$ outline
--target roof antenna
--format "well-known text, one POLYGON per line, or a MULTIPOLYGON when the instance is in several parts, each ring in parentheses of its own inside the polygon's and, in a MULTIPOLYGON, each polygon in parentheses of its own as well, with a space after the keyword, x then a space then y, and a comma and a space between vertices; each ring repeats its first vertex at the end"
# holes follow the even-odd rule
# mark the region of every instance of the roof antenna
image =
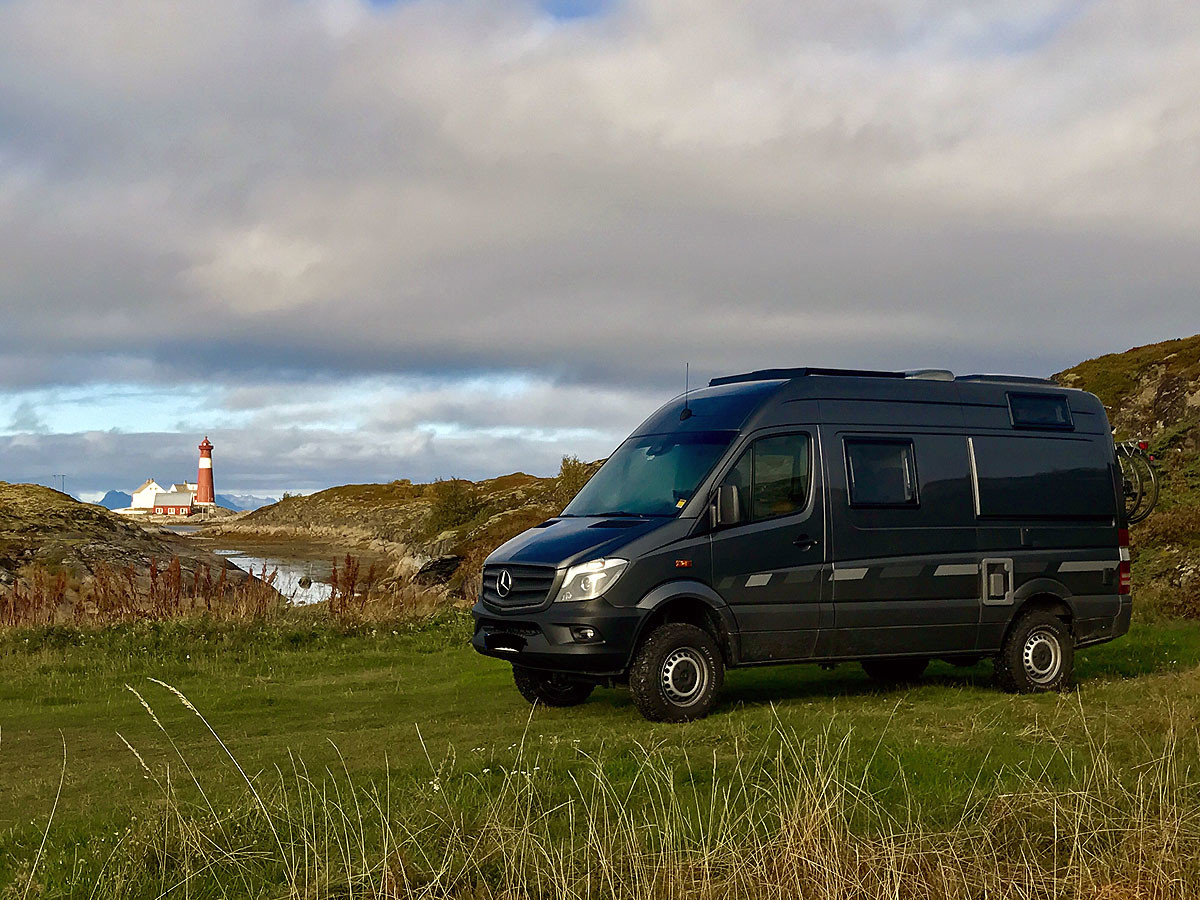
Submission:
POLYGON ((690 364, 685 361, 685 381, 684 406, 679 417, 681 421, 686 420, 692 416, 692 412, 688 405, 690 364))

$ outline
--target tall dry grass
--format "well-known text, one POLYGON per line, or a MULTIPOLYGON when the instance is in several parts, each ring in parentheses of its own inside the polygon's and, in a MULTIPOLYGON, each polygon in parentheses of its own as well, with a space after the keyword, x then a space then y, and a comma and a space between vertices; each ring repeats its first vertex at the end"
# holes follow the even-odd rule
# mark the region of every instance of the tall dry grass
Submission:
MULTIPOLYGON (((1071 898, 1168 900, 1200 897, 1200 787, 1183 760, 1196 757, 1196 735, 1170 731, 1146 759, 1122 764, 1107 755, 1102 741, 1057 750, 1071 774, 1069 790, 1053 786, 1043 767, 1018 774, 1016 789, 1002 789, 984 777, 950 824, 931 828, 915 794, 901 787, 899 802, 869 787, 890 764, 902 785, 905 773, 880 756, 853 763, 850 732, 805 738, 777 722, 771 733, 745 737, 737 767, 719 766, 715 759, 679 758, 654 745, 639 748, 632 781, 614 779, 603 756, 547 759, 521 742, 507 759, 485 765, 453 753, 429 762, 428 777, 416 783, 390 777, 358 784, 344 765, 313 771, 292 756, 266 775, 250 776, 196 708, 179 692, 165 684, 153 702, 180 702, 195 714, 244 787, 242 802, 222 810, 206 804, 201 784, 178 786, 166 770, 153 770, 129 747, 162 794, 158 814, 128 830, 92 886, 96 895, 130 893, 148 879, 161 897, 202 895, 215 883, 236 895, 308 898, 717 898, 855 900, 979 900, 983 898, 1071 898)), ((157 724, 150 702, 135 692, 157 724)))
MULTIPOLYGON (((180 620, 199 617, 225 622, 263 622, 279 617, 290 605, 276 588, 278 572, 265 567, 235 580, 226 567, 215 573, 206 565, 186 574, 177 556, 162 567, 153 559, 143 575, 130 566, 120 568, 100 564, 90 576, 75 582, 64 573, 33 566, 22 577, 0 591, 0 628, 23 628, 58 625, 98 627, 136 622, 180 620)), ((312 605, 337 624, 382 621, 433 612, 443 601, 439 596, 417 587, 383 585, 377 564, 371 563, 364 573, 359 559, 349 554, 333 564, 330 600, 312 605)))

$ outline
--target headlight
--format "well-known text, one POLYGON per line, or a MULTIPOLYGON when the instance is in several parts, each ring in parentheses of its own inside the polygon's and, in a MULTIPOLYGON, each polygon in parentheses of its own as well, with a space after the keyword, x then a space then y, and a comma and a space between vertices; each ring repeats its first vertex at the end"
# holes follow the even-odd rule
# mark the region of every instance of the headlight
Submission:
POLYGON ((610 588, 618 579, 628 564, 628 560, 613 558, 602 558, 568 568, 562 585, 554 602, 564 602, 588 600, 594 599, 610 588))

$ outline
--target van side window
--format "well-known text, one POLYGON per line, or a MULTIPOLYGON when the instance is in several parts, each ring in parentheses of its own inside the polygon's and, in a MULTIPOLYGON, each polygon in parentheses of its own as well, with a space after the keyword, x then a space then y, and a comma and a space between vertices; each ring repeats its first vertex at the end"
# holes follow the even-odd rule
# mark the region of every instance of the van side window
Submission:
POLYGON ((811 441, 807 434, 789 434, 761 438, 754 442, 742 455, 724 479, 723 484, 738 486, 741 500, 742 521, 761 521, 802 511, 807 506, 811 474, 811 441))
POLYGON ((806 506, 809 486, 809 437, 803 433, 760 438, 753 446, 754 464, 752 517, 755 522, 800 511, 806 506))
POLYGON ((851 506, 907 506, 916 507, 919 503, 915 462, 912 442, 908 440, 848 439, 844 441, 851 506))
POLYGON ((1073 429, 1073 423, 1067 398, 1062 395, 1009 393, 1008 398, 1012 424, 1016 427, 1064 429, 1073 429))

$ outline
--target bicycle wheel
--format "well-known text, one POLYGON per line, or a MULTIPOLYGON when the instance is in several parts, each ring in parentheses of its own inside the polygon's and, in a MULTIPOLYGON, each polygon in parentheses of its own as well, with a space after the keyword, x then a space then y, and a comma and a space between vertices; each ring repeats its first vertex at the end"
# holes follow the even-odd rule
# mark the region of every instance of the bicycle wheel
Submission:
POLYGON ((1129 523, 1135 524, 1144 520, 1155 507, 1159 494, 1159 485, 1156 473, 1149 460, 1142 454, 1137 454, 1131 458, 1132 467, 1137 471, 1141 489, 1141 499, 1136 509, 1129 517, 1129 523))
POLYGON ((1125 447, 1120 447, 1118 453, 1118 460, 1121 472, 1126 518, 1129 523, 1141 520, 1135 520, 1134 516, 1139 514, 1143 505, 1144 493, 1140 468, 1134 465, 1132 456, 1125 447))

